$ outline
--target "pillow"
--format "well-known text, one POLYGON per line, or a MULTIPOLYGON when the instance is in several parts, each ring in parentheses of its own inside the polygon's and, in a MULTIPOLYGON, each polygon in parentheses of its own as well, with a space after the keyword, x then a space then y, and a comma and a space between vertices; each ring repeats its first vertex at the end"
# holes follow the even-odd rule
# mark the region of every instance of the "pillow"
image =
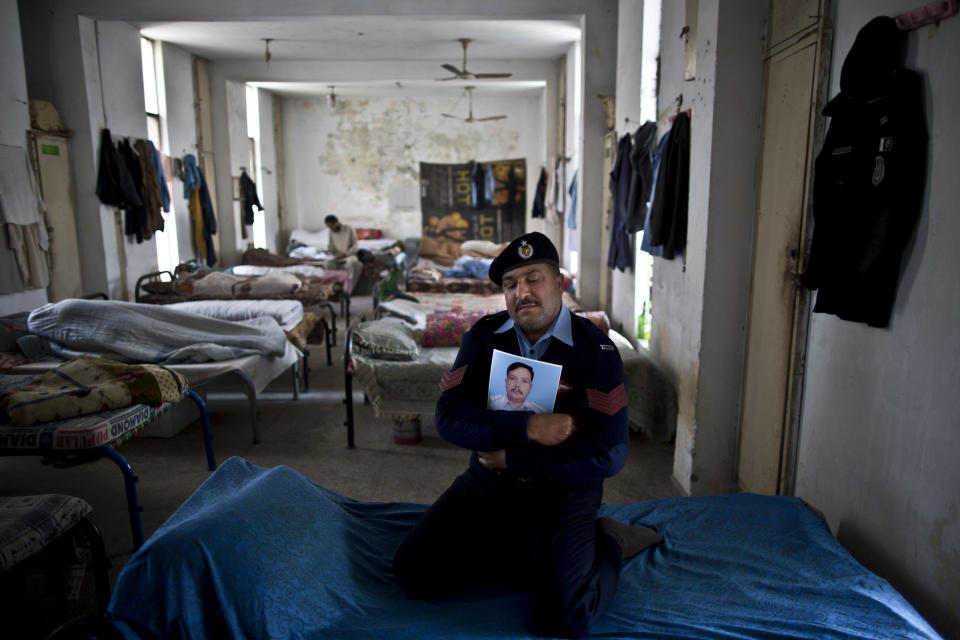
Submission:
POLYGON ((457 312, 451 311, 449 312, 431 313, 427 315, 426 324, 423 335, 423 344, 424 348, 441 347, 455 347, 461 344, 463 335, 469 328, 481 318, 489 314, 485 311, 465 311, 457 312))
POLYGON ((502 250, 506 246, 503 244, 497 244, 491 241, 483 240, 466 240, 461 245, 461 252, 470 252, 479 254, 485 257, 495 258, 502 250))
POLYGON ((382 230, 378 228, 356 228, 355 230, 358 240, 363 239, 378 239, 382 238, 382 230))
POLYGON ((388 319, 376 321, 359 323, 353 332, 353 349, 362 354, 375 358, 386 360, 414 360, 420 352, 412 330, 401 321, 395 321, 388 319))
POLYGON ((317 247, 321 249, 327 249, 329 242, 329 228, 325 228, 318 231, 310 231, 303 229, 295 229, 291 231, 288 245, 296 243, 317 247))
POLYGON ((610 323, 605 311, 584 311, 582 312, 577 312, 577 315, 581 316, 590 321, 602 331, 606 334, 609 334, 610 328, 610 323))

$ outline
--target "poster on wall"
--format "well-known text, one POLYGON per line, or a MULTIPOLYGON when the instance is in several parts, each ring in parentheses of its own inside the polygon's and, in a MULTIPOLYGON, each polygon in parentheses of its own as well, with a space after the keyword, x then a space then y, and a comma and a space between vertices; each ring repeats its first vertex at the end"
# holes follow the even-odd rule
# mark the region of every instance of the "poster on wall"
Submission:
POLYGON ((423 237, 444 238, 458 242, 475 239, 503 243, 523 233, 526 207, 525 201, 526 171, 524 158, 486 162, 474 162, 459 164, 420 163, 422 226, 423 237))

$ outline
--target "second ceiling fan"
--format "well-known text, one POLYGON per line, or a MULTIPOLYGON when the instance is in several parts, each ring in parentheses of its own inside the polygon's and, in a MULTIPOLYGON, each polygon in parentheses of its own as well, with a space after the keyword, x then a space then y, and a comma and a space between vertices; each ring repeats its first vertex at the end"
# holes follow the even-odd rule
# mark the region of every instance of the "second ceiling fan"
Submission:
MULTIPOLYGON (((498 115, 479 118, 474 117, 472 109, 472 92, 475 87, 471 86, 463 87, 469 99, 468 117, 463 117, 447 113, 441 113, 445 117, 458 119, 468 123, 481 122, 505 119, 507 115, 498 115)), ((457 107, 455 103, 454 108, 457 107)))
POLYGON ((472 40, 469 38, 460 38, 459 41, 462 44, 463 52, 462 69, 459 69, 452 64, 446 63, 440 66, 454 75, 437 79, 438 81, 481 79, 504 78, 512 76, 512 73, 503 72, 499 73, 473 73, 467 69, 467 49, 468 45, 472 40))

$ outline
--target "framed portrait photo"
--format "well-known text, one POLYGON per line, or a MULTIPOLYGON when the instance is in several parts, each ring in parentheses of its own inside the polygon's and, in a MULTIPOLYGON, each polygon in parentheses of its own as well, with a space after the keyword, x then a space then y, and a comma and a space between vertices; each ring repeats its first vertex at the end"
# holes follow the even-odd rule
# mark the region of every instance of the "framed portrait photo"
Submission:
POLYGON ((494 350, 491 365, 488 389, 488 401, 487 408, 497 410, 531 411, 535 413, 552 413, 561 376, 562 366, 511 354, 498 350, 494 350))

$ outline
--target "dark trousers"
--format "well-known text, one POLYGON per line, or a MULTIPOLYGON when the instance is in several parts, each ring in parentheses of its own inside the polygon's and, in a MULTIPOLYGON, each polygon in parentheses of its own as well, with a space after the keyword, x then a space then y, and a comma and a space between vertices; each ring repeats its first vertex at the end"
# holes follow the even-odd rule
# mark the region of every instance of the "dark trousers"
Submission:
POLYGON ((411 596, 428 599, 491 586, 520 586, 528 590, 534 624, 542 634, 579 637, 609 608, 620 575, 621 553, 615 542, 596 528, 595 520, 602 496, 602 487, 561 487, 535 482, 524 482, 512 477, 472 466, 429 508, 398 549, 394 563, 395 577, 411 596))

